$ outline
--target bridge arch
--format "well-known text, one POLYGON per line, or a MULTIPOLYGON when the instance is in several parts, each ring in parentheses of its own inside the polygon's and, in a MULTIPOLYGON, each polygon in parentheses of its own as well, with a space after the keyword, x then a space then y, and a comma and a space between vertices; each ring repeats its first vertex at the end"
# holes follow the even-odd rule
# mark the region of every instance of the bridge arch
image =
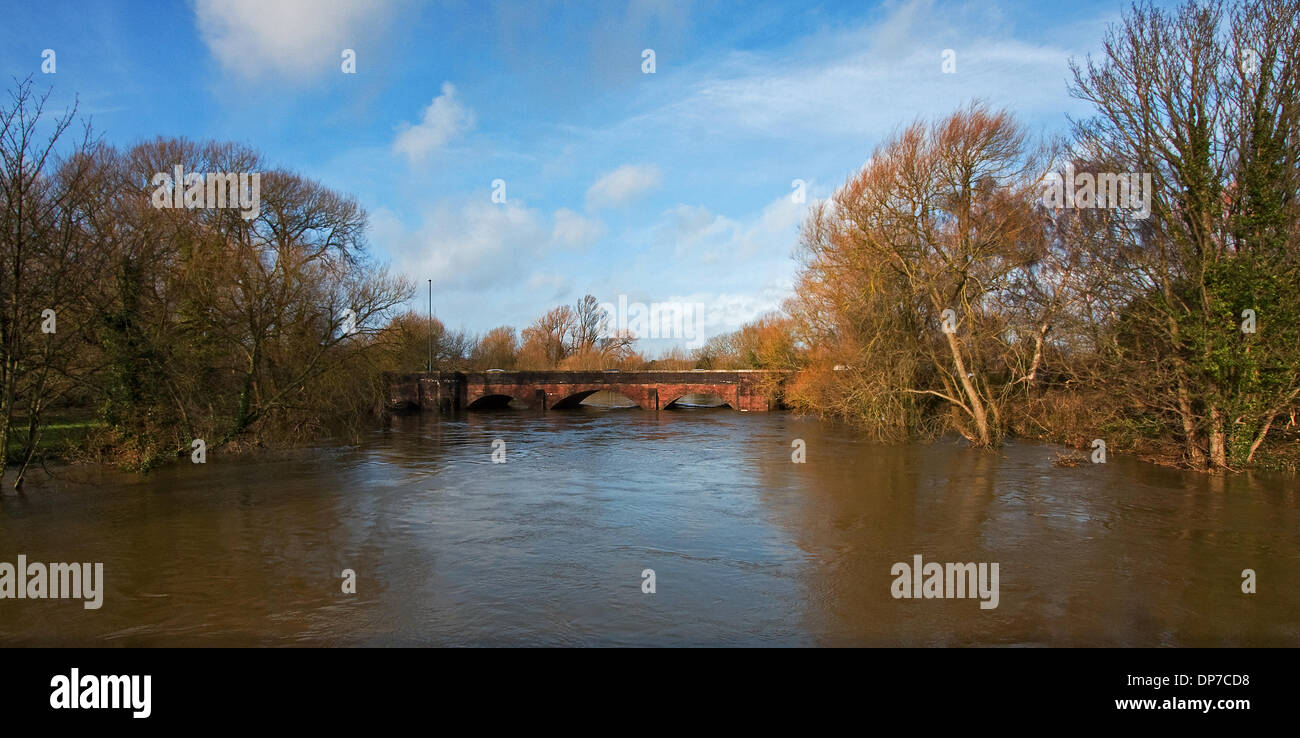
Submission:
POLYGON ((662 408, 666 410, 670 409, 705 408, 722 408, 735 409, 735 405, 727 400, 722 394, 712 391, 693 391, 679 394, 663 403, 662 408))
POLYGON ((467 409, 479 410, 490 409, 510 409, 513 402, 517 405, 527 405, 511 395, 505 394, 487 394, 475 399, 466 406, 467 409))
POLYGON ((594 395, 604 392, 623 400, 628 404, 618 405, 610 405, 606 409, 619 409, 642 408, 643 404, 634 397, 624 388, 618 387, 604 386, 602 387, 587 387, 567 395, 551 404, 551 409, 561 410, 578 408, 586 400, 594 395))

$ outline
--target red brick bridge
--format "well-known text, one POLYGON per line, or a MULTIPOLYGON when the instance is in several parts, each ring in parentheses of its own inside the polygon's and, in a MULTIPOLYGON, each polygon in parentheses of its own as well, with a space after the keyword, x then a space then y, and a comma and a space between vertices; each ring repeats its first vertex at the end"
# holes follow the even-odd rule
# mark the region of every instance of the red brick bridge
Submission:
POLYGON ((604 390, 622 394, 642 409, 653 410, 666 409, 685 396, 694 394, 715 395, 732 408, 744 411, 767 411, 779 408, 780 398, 772 394, 771 388, 779 388, 781 373, 761 370, 617 371, 558 371, 438 372, 412 374, 396 378, 390 388, 390 407, 394 409, 456 410, 506 406, 513 399, 537 411, 576 407, 589 395, 604 390))

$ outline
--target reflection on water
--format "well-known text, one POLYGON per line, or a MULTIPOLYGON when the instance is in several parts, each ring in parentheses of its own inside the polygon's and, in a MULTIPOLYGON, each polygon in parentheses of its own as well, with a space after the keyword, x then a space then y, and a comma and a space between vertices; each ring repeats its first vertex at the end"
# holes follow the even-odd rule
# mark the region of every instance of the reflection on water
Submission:
POLYGON ((0 561, 103 561, 106 581, 103 609, 85 611, 79 601, 0 600, 0 644, 147 645, 333 644, 1300 645, 1300 525, 1294 480, 1245 476, 1211 477, 1155 467, 1111 454, 1106 465, 1052 466, 1055 448, 1013 444, 995 453, 972 451, 955 442, 893 447, 866 444, 841 427, 791 415, 709 410, 662 412, 582 410, 562 413, 490 412, 443 420, 428 416, 399 419, 362 445, 252 459, 210 455, 206 466, 183 464, 142 477, 100 472, 39 483, 25 500, 7 496, 0 505, 0 561), (890 567, 917 554, 927 561, 1000 563, 1000 604, 982 611, 975 599, 892 599, 890 567), (1257 571, 1258 594, 1241 593, 1241 571, 1257 571), (340 571, 356 571, 358 593, 342 594, 340 571), (805 440, 807 463, 791 463, 792 440, 805 440), (641 592, 641 571, 656 571, 656 593, 641 592), (491 463, 495 439, 505 441, 507 463, 491 463))

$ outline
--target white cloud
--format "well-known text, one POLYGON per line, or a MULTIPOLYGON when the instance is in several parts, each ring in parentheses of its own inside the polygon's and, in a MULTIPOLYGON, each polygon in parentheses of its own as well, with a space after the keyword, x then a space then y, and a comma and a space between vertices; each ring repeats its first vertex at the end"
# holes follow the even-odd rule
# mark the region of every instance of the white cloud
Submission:
POLYGON ((1021 112, 1060 114, 1068 56, 1065 51, 1012 40, 972 41, 959 48, 957 61, 960 76, 940 73, 940 42, 918 43, 914 51, 892 57, 868 51, 792 69, 771 69, 769 60, 758 61, 738 55, 724 65, 727 75, 700 80, 690 92, 652 117, 655 123, 637 122, 637 127, 650 127, 663 118, 676 121, 678 129, 715 130, 720 126, 726 131, 786 139, 826 135, 841 137, 884 134, 917 116, 930 117, 948 112, 972 97, 984 96, 997 104, 1014 103, 1021 112))
POLYGON ((393 152, 406 156, 409 162, 418 162, 427 158, 430 154, 443 147, 454 137, 474 126, 475 118, 473 111, 467 108, 456 99, 456 87, 449 82, 444 82, 441 89, 442 94, 434 98, 423 112, 422 121, 414 126, 407 124, 400 130, 393 144, 393 152))
POLYGON ((788 285, 769 283, 750 293, 701 291, 688 293, 676 293, 658 300, 648 295, 628 295, 628 304, 636 302, 678 306, 691 322, 689 329, 699 331, 698 336, 661 338, 639 338, 636 348, 653 356, 672 346, 694 348, 713 336, 738 330, 745 324, 769 313, 779 311, 782 301, 788 294, 788 285))
MULTIPOLYGON (((798 142, 805 163, 827 150, 865 156, 873 142, 915 119, 943 115, 977 97, 1010 108, 1031 125, 1047 123, 1065 128, 1064 114, 1082 113, 1087 107, 1067 95, 1068 59, 1093 51, 1102 14, 1080 23, 1024 32, 1000 10, 986 3, 940 3, 921 1, 886 3, 870 22, 853 27, 828 29, 793 40, 789 46, 769 51, 735 50, 693 60, 686 66, 662 67, 655 85, 643 87, 636 110, 617 124, 603 129, 601 143, 612 148, 632 136, 662 152, 772 141, 772 157, 788 156, 791 143, 798 142), (956 74, 942 73, 943 49, 956 50, 956 74)), ((760 163, 766 159, 767 150, 745 151, 760 163)))
POLYGON ((561 208, 554 213, 554 228, 552 234, 552 241, 562 246, 581 249, 586 247, 603 237, 606 233, 606 229, 603 223, 596 219, 588 219, 566 208, 561 208))
POLYGON ((715 215, 705 206, 692 206, 683 204, 671 209, 665 214, 669 217, 674 237, 680 242, 684 241, 691 242, 696 240, 730 221, 715 215))
POLYGON ((685 298, 673 298, 705 305, 705 317, 703 324, 705 334, 710 336, 737 330, 745 324, 754 320, 762 315, 779 309, 782 296, 775 291, 768 289, 755 294, 717 293, 697 293, 685 298))
POLYGON ((409 275, 421 283, 431 278, 436 288, 451 292, 475 293, 491 287, 508 291, 522 276, 523 268, 540 256, 548 237, 537 211, 513 202, 495 205, 480 197, 473 201, 443 201, 425 211, 418 227, 409 228, 391 211, 382 208, 372 216, 372 241, 384 247, 394 262, 395 271, 409 275))
POLYGON ((782 257, 793 250, 806 205, 793 202, 789 196, 783 196, 767 204, 757 216, 746 223, 713 213, 703 206, 680 205, 667 211, 659 229, 665 239, 674 245, 674 257, 687 258, 702 263, 714 263, 729 259, 747 259, 755 256, 782 257))
POLYGON ((534 297, 541 300, 549 300, 553 302, 559 302, 564 300, 572 290, 572 282, 562 275, 537 272, 531 275, 527 282, 528 291, 534 297))
MULTIPOLYGON (((418 283, 416 304, 423 306, 425 279, 433 279, 435 310, 452 324, 480 331, 502 323, 522 327, 555 304, 571 302, 583 289, 611 302, 624 293, 633 301, 702 304, 704 336, 735 330, 747 321, 778 307, 789 292, 794 263, 788 258, 804 205, 794 206, 787 195, 750 216, 739 220, 716 214, 703 207, 681 205, 666 212, 643 233, 653 245, 648 251, 616 256, 612 262, 601 261, 600 276, 593 281, 589 270, 575 271, 560 249, 578 237, 561 234, 586 234, 604 224, 562 209, 556 212, 548 229, 545 214, 516 201, 494 205, 486 198, 443 200, 423 211, 415 225, 404 224, 392 210, 379 207, 372 216, 372 241, 389 255, 395 272, 407 275, 418 283), (711 288, 697 289, 703 276, 711 288)), ((665 342, 683 342, 668 339, 643 346, 652 353, 665 342)))
POLYGON ((268 76, 302 78, 340 72, 342 49, 352 48, 358 52, 359 66, 364 63, 364 43, 377 37, 392 16, 393 3, 383 0, 333 0, 325 4, 312 0, 195 0, 194 7, 199 34, 217 60, 226 68, 245 78, 268 76))
POLYGON ((615 207, 626 205, 638 196, 658 186, 662 178, 660 170, 655 165, 624 165, 598 179, 586 192, 587 205, 592 208, 615 207))

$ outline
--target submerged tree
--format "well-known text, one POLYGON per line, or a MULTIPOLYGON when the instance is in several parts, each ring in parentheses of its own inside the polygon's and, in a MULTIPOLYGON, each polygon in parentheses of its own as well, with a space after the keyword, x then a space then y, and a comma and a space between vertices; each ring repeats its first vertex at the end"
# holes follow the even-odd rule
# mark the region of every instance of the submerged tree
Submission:
POLYGON ((861 172, 846 183, 830 201, 814 208, 803 228, 802 249, 805 267, 790 311, 802 322, 807 344, 819 347, 823 383, 834 387, 803 386, 795 396, 816 405, 829 397, 852 398, 835 409, 875 426, 881 436, 904 434, 921 425, 936 401, 952 411, 951 425, 977 445, 996 445, 1003 432, 1000 407, 1006 388, 1034 370, 1008 362, 1009 345, 1035 328, 1016 324, 1017 313, 1001 309, 1009 293, 1033 276, 1027 271, 1043 257, 1047 244, 1045 223, 1035 206, 1046 155, 1008 113, 974 104, 932 124, 914 123, 877 148, 861 172))

